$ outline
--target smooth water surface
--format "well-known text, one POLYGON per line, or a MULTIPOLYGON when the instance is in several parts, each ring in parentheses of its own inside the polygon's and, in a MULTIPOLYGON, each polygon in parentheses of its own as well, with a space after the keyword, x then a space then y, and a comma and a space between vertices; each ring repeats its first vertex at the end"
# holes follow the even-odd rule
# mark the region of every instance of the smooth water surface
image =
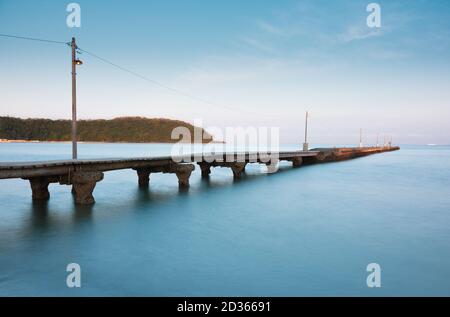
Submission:
MULTIPOLYGON (((249 165, 242 180, 234 182, 230 169, 214 168, 209 180, 201 180, 198 167, 191 177, 191 186, 188 192, 179 192, 176 176, 167 174, 152 174, 150 189, 138 190, 136 173, 131 170, 108 172, 93 192, 97 202, 93 207, 75 207, 69 186, 50 185, 51 199, 46 203, 32 204, 29 183, 20 179, 0 180, 0 295, 73 295, 228 296, 379 295, 450 295, 450 147, 403 146, 401 151, 380 154, 344 162, 310 166, 294 169, 287 163, 282 163, 280 173, 269 174, 257 164, 249 165), (66 286, 66 265, 73 262, 81 265, 82 287, 74 290, 66 286), (366 266, 373 262, 381 265, 382 288, 368 288, 366 266)), ((63 159, 70 155, 70 144, 60 143, 0 144, 0 162, 63 159)), ((78 149, 82 157, 118 157, 170 154, 170 145, 148 144, 81 144, 78 149)))

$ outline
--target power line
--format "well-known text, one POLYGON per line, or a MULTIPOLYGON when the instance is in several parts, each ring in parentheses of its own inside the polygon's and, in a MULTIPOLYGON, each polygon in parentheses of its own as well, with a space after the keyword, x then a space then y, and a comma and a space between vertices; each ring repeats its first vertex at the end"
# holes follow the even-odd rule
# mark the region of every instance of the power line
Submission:
MULTIPOLYGON (((177 89, 168 86, 126 68, 110 61, 93 53, 83 49, 77 47, 78 50, 87 54, 108 64, 119 69, 128 73, 162 88, 166 89, 183 96, 197 101, 217 107, 225 108, 229 110, 236 111, 242 111, 231 107, 221 106, 216 104, 205 99, 201 98, 195 96, 177 89)), ((29 37, 12 35, 8 34, 0 34, 2 37, 18 39, 26 40, 43 42, 47 43, 62 44, 70 45, 70 43, 66 42, 44 39, 29 37)))
POLYGON ((67 42, 52 40, 44 39, 28 37, 11 35, 9 34, 0 34, 0 36, 8 38, 12 38, 26 40, 44 42, 48 43, 61 44, 70 44, 67 42))
MULTIPOLYGON (((77 48, 79 51, 87 54, 95 58, 116 68, 155 85, 180 95, 203 103, 212 106, 229 110, 236 112, 245 112, 253 114, 253 112, 249 112, 244 110, 218 104, 205 99, 166 85, 138 73, 129 69, 119 65, 109 60, 98 55, 78 47, 77 48)), ((12 35, 10 34, 0 34, 1 37, 10 38, 48 43, 70 45, 70 42, 66 42, 53 40, 30 37, 12 35)), ((274 114, 271 115, 267 114, 267 116, 274 116, 274 114)), ((263 113, 259 113, 260 115, 263 113)))
POLYGON ((123 71, 135 76, 162 88, 166 89, 183 96, 212 106, 227 109, 233 111, 242 112, 242 110, 222 105, 217 104, 208 100, 198 97, 180 90, 166 85, 159 82, 155 80, 149 78, 136 72, 126 68, 108 60, 93 53, 85 50, 79 47, 78 46, 78 50, 89 55, 123 71))

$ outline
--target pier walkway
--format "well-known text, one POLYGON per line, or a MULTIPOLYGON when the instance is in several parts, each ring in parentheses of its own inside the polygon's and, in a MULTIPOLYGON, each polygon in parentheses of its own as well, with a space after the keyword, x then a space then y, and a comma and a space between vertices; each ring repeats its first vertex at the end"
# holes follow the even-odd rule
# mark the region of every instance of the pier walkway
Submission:
POLYGON ((240 178, 247 163, 255 163, 266 164, 269 169, 274 169, 279 161, 291 161, 294 167, 312 164, 339 161, 383 152, 399 150, 399 147, 365 147, 363 148, 324 148, 307 151, 260 153, 249 152, 245 153, 226 153, 210 155, 194 154, 183 156, 175 156, 132 158, 61 160, 49 161, 0 163, 0 179, 21 178, 30 182, 33 200, 47 200, 50 196, 48 189, 49 183, 58 183, 62 185, 71 185, 76 204, 91 204, 95 202, 93 195, 94 187, 104 178, 104 172, 125 169, 131 169, 136 171, 138 176, 138 183, 141 188, 149 186, 150 173, 171 173, 176 174, 180 187, 188 188, 190 175, 195 168, 195 164, 199 165, 203 177, 208 177, 212 167, 227 167, 231 169, 235 178, 240 178))

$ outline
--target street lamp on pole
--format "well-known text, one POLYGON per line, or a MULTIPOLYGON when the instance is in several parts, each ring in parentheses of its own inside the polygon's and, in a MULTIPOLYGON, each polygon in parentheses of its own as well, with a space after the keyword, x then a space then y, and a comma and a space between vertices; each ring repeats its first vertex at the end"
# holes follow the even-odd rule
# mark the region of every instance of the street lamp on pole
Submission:
POLYGON ((76 101, 76 66, 83 65, 82 61, 76 58, 76 51, 77 47, 76 42, 74 37, 72 37, 71 45, 72 53, 72 159, 77 159, 77 124, 76 101))

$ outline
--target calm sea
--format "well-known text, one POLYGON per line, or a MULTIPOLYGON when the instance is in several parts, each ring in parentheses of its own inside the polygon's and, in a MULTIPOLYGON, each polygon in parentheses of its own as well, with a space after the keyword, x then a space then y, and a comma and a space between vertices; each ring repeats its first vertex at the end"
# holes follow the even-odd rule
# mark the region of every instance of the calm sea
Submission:
MULTIPOLYGON (((93 207, 75 207, 69 186, 50 185, 51 199, 45 204, 32 204, 29 183, 23 180, 0 180, 0 295, 117 295, 184 296, 289 296, 312 295, 450 295, 450 147, 430 146, 403 146, 401 150, 348 161, 292 169, 289 163, 281 164, 280 172, 270 175, 258 165, 250 165, 242 180, 234 183, 230 169, 214 168, 209 180, 201 180, 198 167, 191 178, 191 189, 187 192, 179 192, 175 175, 153 174, 149 190, 138 190, 136 172, 129 170, 108 172, 93 192, 97 202, 93 207), (81 288, 67 288, 66 283, 66 265, 73 262, 81 266, 81 288), (368 263, 378 263, 381 268, 381 288, 367 288, 368 263)), ((0 144, 0 161, 25 161, 69 158, 70 144, 41 144, 0 144)), ((171 145, 125 144, 81 144, 78 149, 82 157, 119 157, 169 154, 171 145)))

